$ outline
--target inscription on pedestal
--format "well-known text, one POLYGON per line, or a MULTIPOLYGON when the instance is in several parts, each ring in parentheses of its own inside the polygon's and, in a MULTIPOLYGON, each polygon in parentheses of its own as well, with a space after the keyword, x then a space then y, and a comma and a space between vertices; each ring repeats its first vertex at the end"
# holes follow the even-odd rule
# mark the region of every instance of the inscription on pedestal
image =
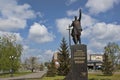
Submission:
POLYGON ((85 53, 81 50, 77 50, 74 54, 74 60, 75 64, 80 64, 85 63, 85 58, 86 60, 85 53))

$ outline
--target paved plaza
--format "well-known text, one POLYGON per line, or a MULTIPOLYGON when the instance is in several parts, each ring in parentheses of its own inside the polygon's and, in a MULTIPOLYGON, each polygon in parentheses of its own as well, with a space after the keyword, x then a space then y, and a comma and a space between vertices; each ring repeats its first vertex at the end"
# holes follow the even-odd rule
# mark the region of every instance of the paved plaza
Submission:
POLYGON ((29 74, 22 76, 16 77, 4 78, 0 78, 0 80, 23 80, 35 78, 40 78, 47 72, 45 71, 40 71, 40 72, 29 74))

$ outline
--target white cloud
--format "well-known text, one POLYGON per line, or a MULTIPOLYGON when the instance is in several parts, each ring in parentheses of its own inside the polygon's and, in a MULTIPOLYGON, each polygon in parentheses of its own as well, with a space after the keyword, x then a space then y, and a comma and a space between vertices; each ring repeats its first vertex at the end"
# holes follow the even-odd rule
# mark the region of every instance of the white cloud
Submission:
POLYGON ((47 50, 46 49, 45 54, 49 55, 53 55, 54 52, 51 50, 47 50))
POLYGON ((82 15, 81 24, 83 30, 82 33, 81 37, 86 37, 84 36, 90 37, 88 36, 92 28, 90 27, 96 24, 97 22, 97 20, 88 15, 83 13, 82 15))
POLYGON ((23 39, 20 34, 21 33, 14 33, 16 36, 18 42, 22 42, 23 40, 23 39))
POLYGON ((30 28, 29 33, 29 38, 34 41, 39 43, 43 43, 51 41, 53 41, 53 40, 55 37, 52 33, 48 32, 47 28, 45 26, 38 23, 34 23, 30 28))
POLYGON ((68 16, 75 16, 79 15, 78 12, 78 10, 68 10, 67 13, 68 16))
POLYGON ((97 21, 97 20, 88 15, 83 13, 82 15, 81 24, 83 28, 84 28, 94 25, 97 21))
POLYGON ((93 54, 95 53, 93 51, 88 49, 87 52, 88 55, 92 53, 93 54))
POLYGON ((56 22, 57 27, 60 33, 65 36, 68 35, 68 30, 67 30, 69 25, 72 23, 72 20, 68 18, 60 18, 62 19, 57 19, 56 22))
POLYGON ((78 0, 67 0, 66 5, 68 6, 76 2, 78 0))
POLYGON ((24 45, 23 48, 23 50, 24 48, 23 53, 21 57, 22 61, 26 60, 25 59, 30 57, 33 56, 38 58, 40 62, 46 62, 47 60, 47 62, 51 60, 53 56, 53 53, 54 55, 55 51, 49 49, 47 50, 43 50, 35 48, 31 48, 27 45, 24 45))
MULTIPOLYGON (((107 24, 103 22, 99 23, 96 23, 93 27, 89 27, 92 28, 88 30, 90 30, 88 35, 87 36, 93 37, 93 39, 95 39, 103 41, 112 41, 110 40, 115 41, 119 41, 120 39, 119 34, 120 34, 119 30, 120 32, 120 25, 112 24, 111 23, 107 24), (92 36, 90 36, 90 35, 91 35, 92 36)), ((87 34, 87 31, 86 32, 87 34)))
POLYGON ((29 46, 25 45, 23 45, 23 50, 25 51, 29 49, 29 46))
POLYGON ((1 13, 0 17, 1 15, 0 20, 0 30, 5 30, 9 31, 12 30, 21 29, 25 28, 27 20, 27 19, 34 18, 36 16, 34 12, 34 10, 33 12, 30 8, 32 7, 28 4, 18 5, 17 0, 11 0, 13 1, 5 0, 1 0, 0 3, 0 15, 1 13))
POLYGON ((89 8, 90 13, 91 13, 95 14, 93 13, 97 14, 101 12, 105 12, 110 9, 114 7, 114 5, 119 3, 120 1, 120 0, 88 0, 88 1, 85 6, 88 8, 89 8))
POLYGON ((103 50, 104 46, 109 42, 119 42, 120 40, 119 33, 120 35, 120 25, 112 24, 111 23, 107 24, 104 22, 100 22, 102 23, 97 23, 92 26, 91 26, 84 30, 84 33, 87 34, 82 36, 82 37, 89 40, 88 44, 89 48, 90 49, 94 49, 99 50, 97 51, 103 50))
POLYGON ((34 57, 32 56, 36 57, 40 57, 38 56, 42 53, 40 49, 31 48, 27 45, 23 45, 23 51, 21 57, 22 62, 23 61, 27 58, 34 57))
POLYGON ((44 14, 40 12, 38 12, 35 14, 41 18, 45 15, 44 14))
POLYGON ((19 29, 24 29, 24 28, 26 25, 26 20, 24 20, 16 18, 11 18, 7 19, 0 19, 0 30, 6 30, 4 31, 8 30, 7 31, 19 29))

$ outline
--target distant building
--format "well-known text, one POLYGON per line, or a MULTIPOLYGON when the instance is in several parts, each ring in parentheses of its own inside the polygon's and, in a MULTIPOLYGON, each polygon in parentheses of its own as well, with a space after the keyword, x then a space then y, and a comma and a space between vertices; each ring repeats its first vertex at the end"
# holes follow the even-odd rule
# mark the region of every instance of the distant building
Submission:
POLYGON ((101 69, 102 64, 103 60, 103 55, 101 54, 90 54, 89 57, 87 65, 88 63, 88 69, 92 69, 96 70, 97 69, 101 69))
POLYGON ((89 58, 90 56, 90 60, 88 61, 103 61, 103 55, 101 54, 90 54, 89 58))

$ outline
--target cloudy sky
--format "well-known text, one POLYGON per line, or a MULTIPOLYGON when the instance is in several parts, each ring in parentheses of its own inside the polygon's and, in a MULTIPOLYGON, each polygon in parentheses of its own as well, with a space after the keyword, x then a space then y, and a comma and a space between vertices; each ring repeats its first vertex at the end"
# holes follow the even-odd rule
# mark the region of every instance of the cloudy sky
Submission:
POLYGON ((99 54, 103 52, 103 49, 105 45, 109 42, 115 42, 120 45, 120 0, 0 0, 0 35, 7 34, 15 34, 17 37, 17 41, 23 45, 24 50, 22 54, 22 59, 24 59, 28 57, 33 56, 39 57, 41 61, 47 61, 51 59, 53 53, 57 51, 60 45, 61 40, 64 36, 65 37, 68 43, 68 33, 67 29, 69 24, 71 24, 74 19, 74 16, 78 16, 79 14, 79 10, 81 7, 82 11, 82 17, 81 22, 83 30, 82 33, 82 44, 86 44, 88 49, 88 54, 97 53, 99 54))

